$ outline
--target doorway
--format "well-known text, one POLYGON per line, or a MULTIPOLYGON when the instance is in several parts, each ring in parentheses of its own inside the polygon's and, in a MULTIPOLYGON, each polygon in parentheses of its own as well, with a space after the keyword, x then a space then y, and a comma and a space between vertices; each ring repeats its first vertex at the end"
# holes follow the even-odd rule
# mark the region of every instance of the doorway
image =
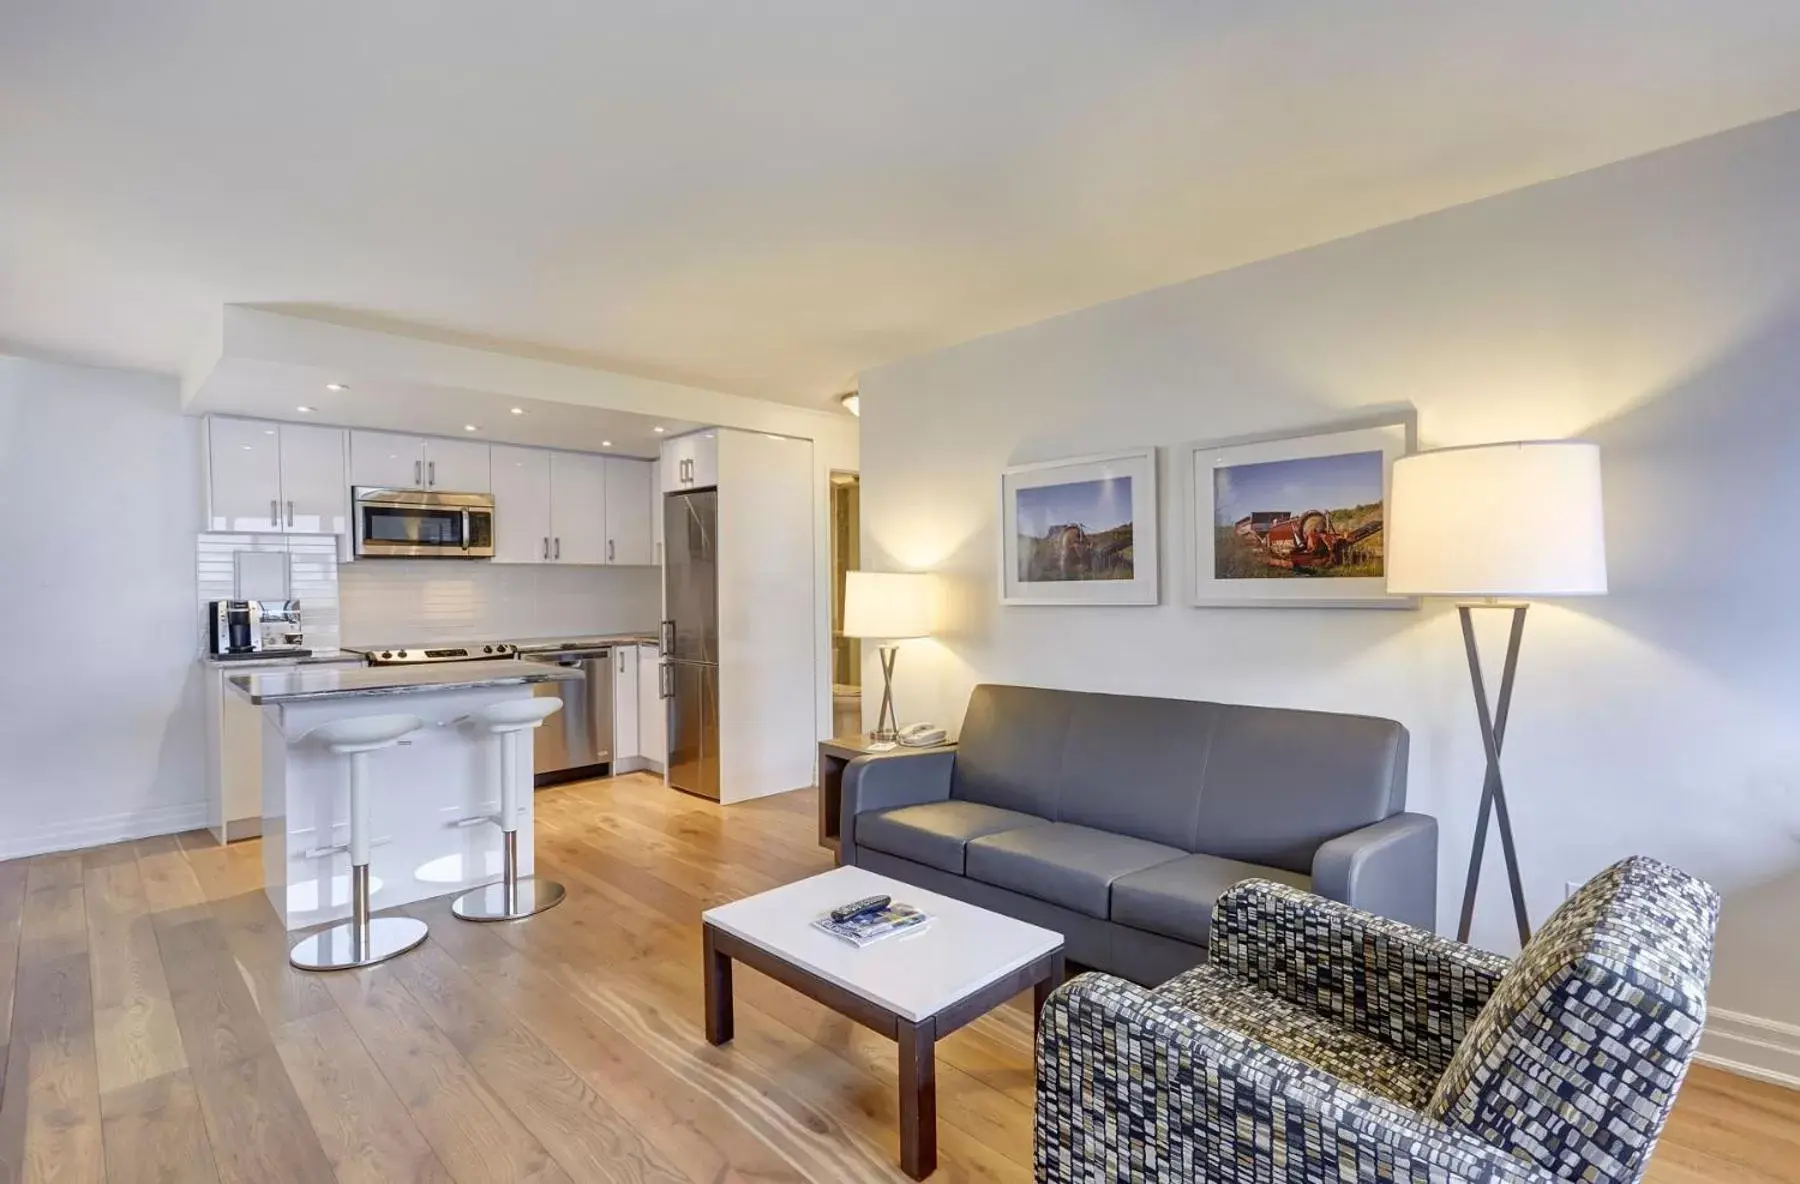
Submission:
POLYGON ((861 732, 862 713, 861 698, 862 640, 843 636, 843 619, 846 572, 860 569, 860 479, 857 473, 834 470, 830 475, 831 598, 832 712, 833 731, 836 736, 855 736, 861 732))

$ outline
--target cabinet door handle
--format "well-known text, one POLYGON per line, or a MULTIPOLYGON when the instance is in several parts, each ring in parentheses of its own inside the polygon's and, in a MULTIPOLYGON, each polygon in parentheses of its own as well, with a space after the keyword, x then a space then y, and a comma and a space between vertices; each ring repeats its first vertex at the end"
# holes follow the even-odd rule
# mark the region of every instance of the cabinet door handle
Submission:
POLYGON ((621 676, 625 674, 625 653, 622 648, 618 653, 619 661, 618 672, 621 676))
POLYGON ((554 539, 554 558, 560 561, 560 538, 559 536, 554 539))
POLYGON ((551 544, 549 536, 543 536, 543 549, 542 556, 545 561, 550 559, 551 544))
POLYGON ((292 529, 295 525, 295 516, 294 501, 290 500, 286 502, 287 508, 287 526, 292 529))
POLYGON ((607 562, 614 562, 615 553, 614 540, 608 538, 607 545, 607 562))
POLYGON ((415 460, 414 470, 415 468, 414 484, 417 486, 423 486, 423 462, 419 460, 415 460))
POLYGON ((278 499, 271 499, 271 526, 280 526, 278 499))
POLYGON ((435 460, 427 462, 427 484, 431 486, 435 486, 435 460))

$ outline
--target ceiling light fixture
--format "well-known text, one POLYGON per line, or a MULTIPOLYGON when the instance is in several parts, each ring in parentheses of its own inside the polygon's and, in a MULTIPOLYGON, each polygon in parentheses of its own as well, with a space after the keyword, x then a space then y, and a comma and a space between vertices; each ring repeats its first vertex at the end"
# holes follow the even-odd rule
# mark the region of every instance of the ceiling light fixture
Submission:
POLYGON ((351 389, 345 384, 335 382, 325 384, 325 389, 332 392, 343 392, 351 389))
POLYGON ((475 432, 479 430, 476 424, 465 424, 463 430, 466 432, 475 432))
POLYGON ((853 416, 860 418, 860 397, 858 391, 851 391, 839 396, 838 402, 853 416))
POLYGON ((612 441, 608 440, 602 440, 602 447, 612 447, 612 441))
POLYGON ((660 434, 664 433, 666 429, 661 426, 656 426, 652 429, 655 434, 660 434))
POLYGON ((518 407, 510 408, 510 413, 514 415, 522 415, 525 413, 523 408, 518 407))
POLYGON ((304 405, 300 405, 296 407, 296 411, 300 413, 311 413, 315 410, 310 406, 304 405))

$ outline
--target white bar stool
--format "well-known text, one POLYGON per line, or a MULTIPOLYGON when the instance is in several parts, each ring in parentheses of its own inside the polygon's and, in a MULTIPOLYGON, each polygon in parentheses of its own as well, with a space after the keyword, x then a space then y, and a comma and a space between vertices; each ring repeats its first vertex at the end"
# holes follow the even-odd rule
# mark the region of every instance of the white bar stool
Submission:
POLYGON ((306 937, 290 949, 290 964, 302 970, 335 970, 367 966, 390 959, 421 944, 429 932, 425 922, 409 917, 370 917, 370 856, 371 838, 369 766, 374 751, 394 746, 400 739, 424 726, 417 716, 396 714, 340 720, 323 724, 304 734, 300 739, 321 744, 335 754, 348 756, 350 775, 350 839, 352 919, 306 937))
POLYGON ((521 878, 518 874, 517 830, 521 799, 516 757, 520 732, 540 727, 546 718, 564 706, 559 698, 531 698, 503 701, 468 715, 467 721, 501 739, 501 810, 496 819, 504 834, 502 880, 470 890, 453 901, 452 913, 461 920, 481 922, 515 920, 552 908, 565 898, 565 888, 559 883, 534 876, 521 878))

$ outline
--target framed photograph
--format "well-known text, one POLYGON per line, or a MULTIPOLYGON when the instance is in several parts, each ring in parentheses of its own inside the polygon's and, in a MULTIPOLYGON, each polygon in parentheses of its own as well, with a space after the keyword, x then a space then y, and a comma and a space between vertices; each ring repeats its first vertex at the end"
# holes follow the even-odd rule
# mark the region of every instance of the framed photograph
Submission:
POLYGON ((1190 604, 1200 606, 1417 608, 1418 599, 1386 593, 1385 534, 1392 462, 1416 448, 1416 412, 1406 409, 1309 430, 1187 445, 1190 604))
POLYGON ((1006 604, 1154 605, 1158 602, 1156 449, 1149 448, 1011 467, 1002 474, 1000 599, 1006 604))

